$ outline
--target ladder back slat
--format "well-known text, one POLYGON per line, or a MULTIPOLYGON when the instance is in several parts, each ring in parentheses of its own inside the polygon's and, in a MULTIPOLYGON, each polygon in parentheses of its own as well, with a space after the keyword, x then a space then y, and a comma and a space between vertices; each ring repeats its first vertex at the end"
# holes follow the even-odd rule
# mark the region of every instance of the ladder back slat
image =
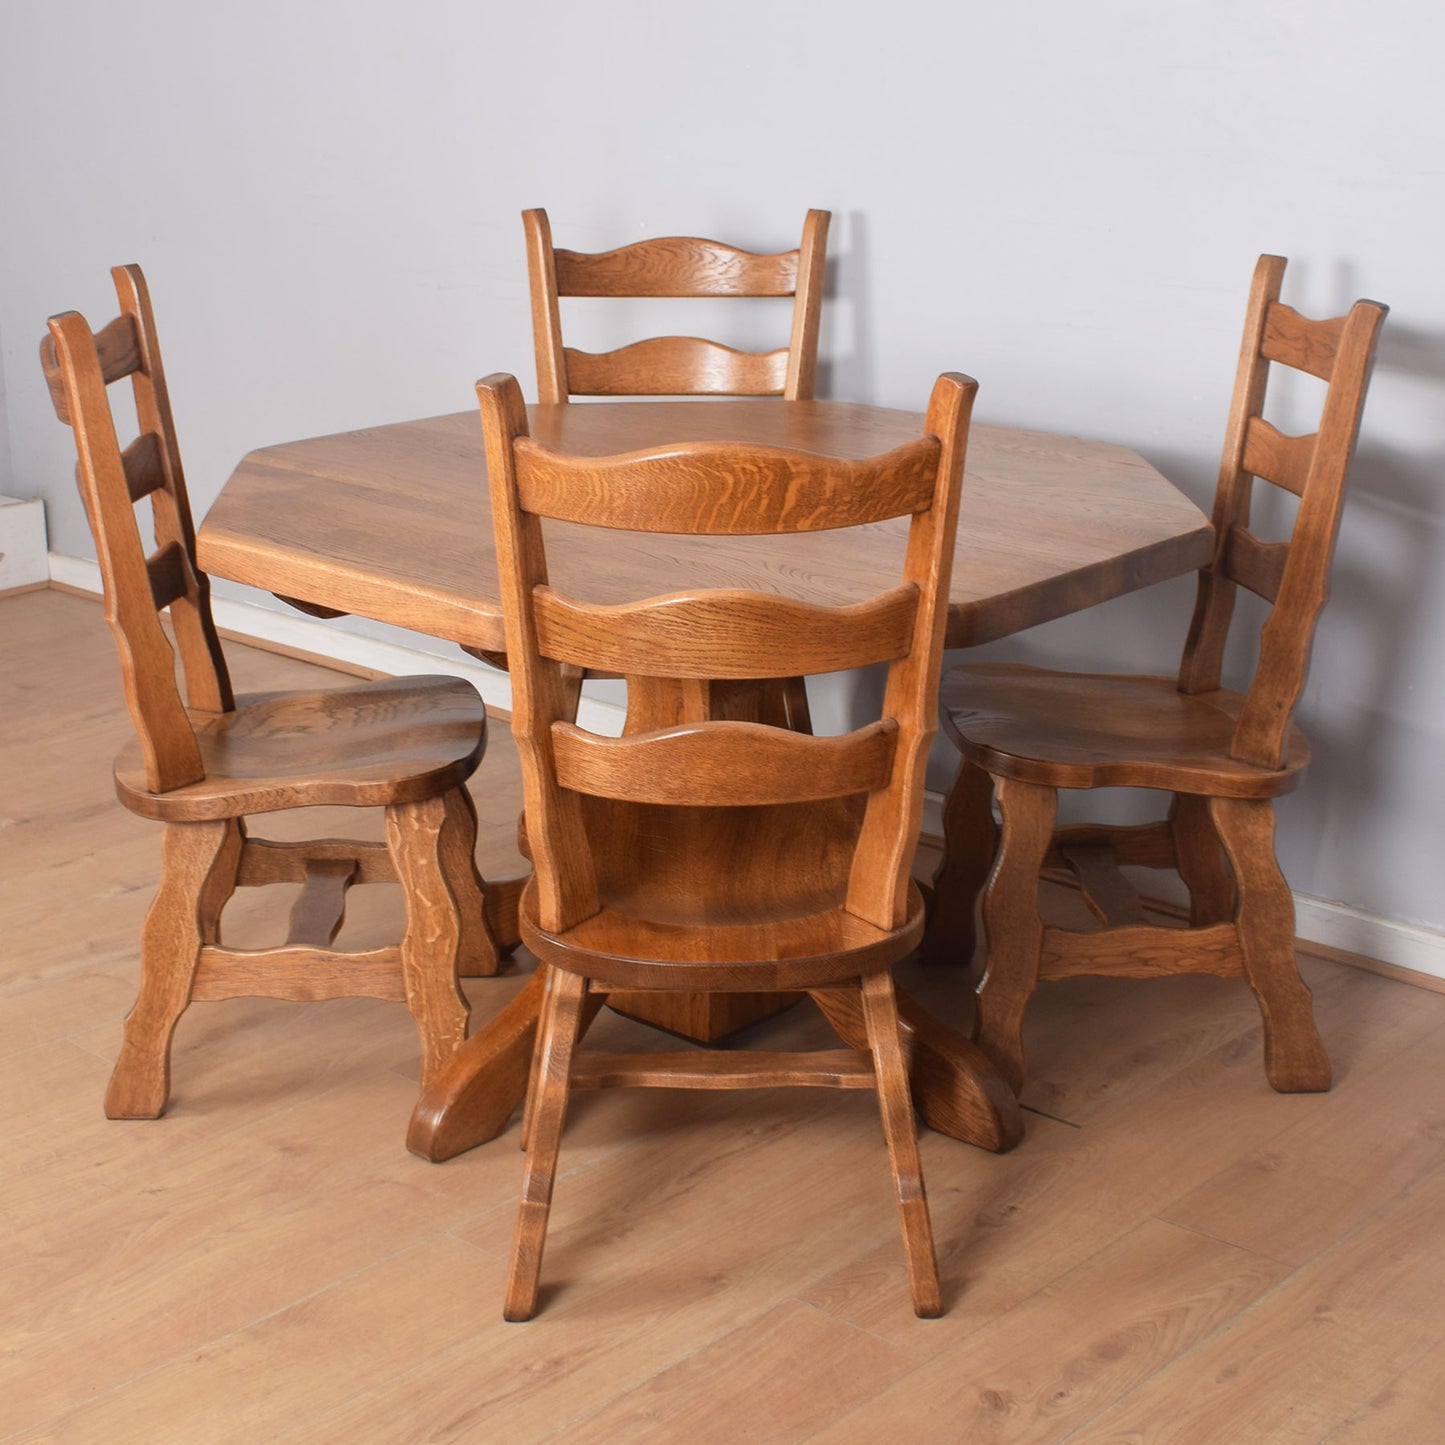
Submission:
POLYGON ((711 679, 743 679, 813 675, 890 661, 908 654, 920 589, 909 583, 851 608, 829 608, 792 599, 734 590, 656 597, 640 603, 608 606, 582 603, 542 586, 535 593, 538 646, 542 656, 599 671, 641 676, 711 679))
POLYGON ((1310 320, 1286 304, 1276 301, 1271 303, 1266 314, 1260 354, 1267 360, 1290 366, 1328 382, 1332 376, 1340 339, 1347 318, 1343 316, 1324 320, 1310 320))
POLYGON ((1316 449, 1317 435, 1287 436, 1260 417, 1250 419, 1247 431, 1242 465, 1247 473, 1281 487, 1297 496, 1303 495, 1316 449))
POLYGON ((581 297, 786 297, 795 293, 799 254, 796 249, 773 255, 756 254, 719 242, 693 237, 671 237, 646 240, 601 253, 582 253, 558 248, 554 253, 559 295, 581 297))
POLYGON ((552 453, 525 437, 515 444, 516 481, 521 509, 543 517, 621 530, 704 535, 784 534, 856 526, 922 512, 931 504, 940 450, 938 439, 928 436, 866 461, 850 462, 768 447, 697 443, 606 458, 570 458, 552 453))
POLYGON ((160 611, 188 594, 191 575, 191 570, 183 549, 178 543, 170 542, 146 560, 146 567, 155 608, 160 611))
POLYGON ((787 347, 766 353, 743 352, 703 338, 670 336, 649 338, 606 353, 590 353, 564 347, 569 390, 575 395, 710 395, 723 396, 782 395, 790 356, 787 347))
POLYGON ((887 718, 841 737, 817 737, 747 722, 709 721, 614 738, 598 737, 564 721, 552 724, 551 737, 558 786, 573 791, 631 802, 699 806, 758 805, 801 802, 874 791, 890 782, 897 735, 897 723, 887 718))
POLYGON ((160 439, 154 432, 143 432, 122 452, 122 461, 131 502, 136 502, 165 486, 166 479, 160 439))
POLYGON ((1277 600, 1290 545, 1286 542, 1264 543, 1241 527, 1232 527, 1228 535, 1222 567, 1225 576, 1273 604, 1277 600))
POLYGON ((71 423, 65 381, 60 365, 54 338, 48 334, 41 340, 39 351, 40 360, 52 405, 58 420, 67 425, 71 423))
POLYGON ((122 313, 96 333, 96 347, 100 362, 103 379, 107 385, 143 369, 143 354, 134 317, 122 313))
MULTIPOLYGON (((134 319, 129 314, 122 314, 92 335, 103 382, 107 386, 115 381, 141 370, 143 360, 134 319)), ((71 421, 63 377, 54 338, 48 334, 41 342, 40 357, 52 403, 58 419, 67 424, 71 421)))

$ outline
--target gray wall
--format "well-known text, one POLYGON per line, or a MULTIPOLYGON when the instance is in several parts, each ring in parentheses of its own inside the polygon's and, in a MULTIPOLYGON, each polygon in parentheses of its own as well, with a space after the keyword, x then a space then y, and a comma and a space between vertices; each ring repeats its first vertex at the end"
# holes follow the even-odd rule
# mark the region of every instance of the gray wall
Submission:
MULTIPOLYGON (((823 394, 920 408, 939 369, 961 368, 981 378, 979 417, 1130 443, 1205 505, 1211 492, 1249 270, 1262 249, 1292 257, 1286 295, 1308 312, 1333 314, 1361 293, 1392 303, 1336 573, 1302 716, 1319 755, 1309 786, 1282 808, 1282 856, 1298 890, 1440 928, 1445 579, 1441 489, 1445 305, 1441 279, 1442 12, 1423 3, 1322 0, 1105 0, 1004 5, 737 0, 725 8, 672 1, 517 5, 254 2, 229 9, 164 0, 117 5, 55 0, 6 9, 0 33, 0 323, 14 492, 46 497, 53 549, 93 556, 72 482, 67 436, 49 414, 33 352, 48 312, 72 305, 97 321, 111 313, 108 265, 137 259, 147 267, 162 327, 194 499, 203 511, 241 453, 267 442, 471 406, 473 378, 503 368, 533 381, 519 210, 546 204, 561 242, 584 248, 681 230, 783 247, 810 204, 835 211, 823 394)), ((995 646, 994 654, 1169 670, 1188 618, 1184 581, 995 646)))
MULTIPOLYGON (((11 458, 9 412, 4 366, 0 364, 0 495, 13 495, 15 484, 13 464, 11 458)), ((36 488, 32 486, 26 495, 31 496, 36 494, 36 488)), ((4 355, 3 340, 0 340, 0 358, 4 355)))

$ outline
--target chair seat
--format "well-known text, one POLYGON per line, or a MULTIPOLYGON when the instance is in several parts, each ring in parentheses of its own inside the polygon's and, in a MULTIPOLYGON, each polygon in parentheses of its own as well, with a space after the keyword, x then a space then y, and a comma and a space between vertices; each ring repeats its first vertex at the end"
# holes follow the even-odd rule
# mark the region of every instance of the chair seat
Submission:
POLYGON ((217 716, 192 715, 206 773, 204 780, 160 794, 149 791, 139 742, 127 744, 115 762, 115 780, 119 799, 136 814, 168 822, 201 822, 317 805, 381 806, 422 801, 464 783, 479 763, 485 747, 486 707, 469 682, 441 675, 375 680, 327 691, 254 694, 237 698, 236 711, 217 716))
POLYGON ((1182 694, 1173 677, 1079 674, 1006 664, 956 666, 945 677, 941 693, 943 724, 966 758, 994 775, 1052 787, 1087 788, 1127 786, 1220 797, 1265 798, 1286 794, 1298 785, 1309 759, 1308 745, 1297 727, 1289 727, 1284 766, 1272 770, 1229 757, 1235 722, 1246 698, 1234 690, 1220 689, 1193 695, 1182 694))
POLYGON ((524 943, 548 964, 611 986, 628 989, 707 989, 748 992, 805 990, 839 985, 889 968, 918 946, 924 922, 923 900, 916 886, 910 886, 908 921, 898 930, 881 930, 846 910, 841 904, 810 914, 708 925, 650 918, 609 906, 562 934, 548 933, 537 926, 534 884, 529 883, 521 899, 520 927, 524 943))

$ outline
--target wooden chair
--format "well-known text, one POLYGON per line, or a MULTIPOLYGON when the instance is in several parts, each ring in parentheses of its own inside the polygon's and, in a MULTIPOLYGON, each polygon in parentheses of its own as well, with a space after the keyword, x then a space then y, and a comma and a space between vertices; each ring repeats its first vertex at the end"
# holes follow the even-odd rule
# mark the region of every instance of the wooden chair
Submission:
POLYGON ((595 255, 554 248, 546 210, 524 211, 540 402, 566 403, 571 395, 778 395, 795 400, 813 399, 829 211, 808 211, 799 248, 776 255, 753 254, 716 241, 686 237, 654 238, 595 255), (653 337, 605 354, 585 353, 562 344, 560 297, 763 297, 794 298, 789 347, 762 354, 743 352, 697 337, 653 337))
POLYGON ((1017 1090, 1023 1079, 1022 1019, 1037 982, 1086 974, 1145 979, 1191 972, 1248 979, 1263 1014, 1267 1078, 1280 1091, 1322 1091, 1330 1085, 1330 1067, 1295 960, 1292 896, 1275 858, 1273 799, 1297 787, 1310 754, 1291 716, 1303 685, 1314 626, 1321 607, 1383 306, 1359 300, 1345 317, 1314 322, 1278 301, 1286 260, 1264 255, 1255 269, 1213 516, 1217 546, 1204 570, 1178 678, 1074 674, 1007 665, 966 665, 951 670, 943 685, 943 721, 965 760, 945 809, 946 850, 925 957, 967 959, 973 954, 973 904, 981 891, 986 960, 978 990, 976 1039, 1017 1090), (1055 826, 1058 788, 1145 787, 1174 794, 1168 820, 1147 826, 1055 826), (1329 384, 1318 430, 1309 436, 1285 436, 1261 416, 1270 365, 1305 371, 1329 384), (1221 687, 1221 662, 1239 585, 1273 605, 1259 638, 1258 666, 1247 694, 1221 687), (1190 892, 1188 929, 1152 925, 1118 865, 1176 869, 1190 892), (1038 878, 1044 869, 1069 869, 1102 928, 1092 931, 1043 926, 1038 909, 1038 878), (1262 542, 1248 530, 1254 477, 1299 498, 1290 541, 1262 542))
MULTIPOLYGON (((799 248, 773 256, 747 252, 716 241, 687 237, 655 238, 596 255, 555 249, 545 209, 524 211, 539 398, 542 403, 568 402, 570 395, 782 396, 790 400, 813 400, 830 211, 808 210, 799 248), (585 353, 563 345, 559 302, 564 297, 633 298, 773 297, 794 299, 789 347, 762 354, 747 353, 698 337, 654 337, 602 354, 585 353)), ((780 683, 780 694, 791 724, 800 732, 812 729, 808 700, 802 678, 789 678, 780 683)), ((502 666, 499 656, 483 659, 502 666)))
POLYGON ((495 972, 499 960, 486 928, 474 857, 476 818, 464 784, 485 751, 485 709, 469 683, 445 677, 386 679, 323 692, 234 696, 211 615, 207 577, 196 567, 194 533, 146 283, 138 266, 112 270, 122 314, 97 333, 74 311, 52 317, 40 354, 58 416, 73 428, 79 459, 77 474, 103 573, 106 615, 118 645, 127 701, 137 735, 115 762, 116 792, 132 812, 164 822, 162 881, 143 928, 140 990, 104 1102, 110 1118, 157 1118, 169 1099, 170 1043, 179 1016, 192 1001, 256 995, 306 1001, 360 995, 407 1002, 422 1037, 422 1084, 431 1080, 465 1037, 468 1010, 456 972, 495 972), (387 842, 276 842, 247 836, 245 816, 315 805, 384 806, 387 842), (259 950, 228 948, 220 942, 220 914, 236 886, 302 882, 285 945, 259 950), (398 881, 405 892, 407 922, 401 944, 353 954, 332 949, 351 884, 398 881), (106 386, 130 376, 141 434, 121 450, 106 386), (133 506, 149 497, 158 549, 147 557, 133 506), (169 609, 174 650, 158 614, 169 609), (183 694, 175 670, 178 650, 184 676, 183 694))
POLYGON ((936 384, 921 439, 858 464, 761 445, 697 443, 612 457, 568 459, 531 440, 517 382, 498 376, 479 384, 514 688, 513 727, 522 759, 527 836, 536 872, 522 898, 521 936, 551 972, 523 1131, 529 1152, 505 1315, 517 1321, 532 1316, 568 1088, 624 1086, 704 1088, 811 1086, 877 1089, 899 1202, 915 1311, 930 1317, 942 1308, 890 968, 919 942, 923 903, 908 874, 919 826, 973 382, 947 375, 936 384), (600 608, 549 587, 542 518, 634 531, 726 535, 787 533, 850 526, 912 514, 903 585, 853 608, 827 608, 745 590, 702 590, 600 608), (603 668, 656 686, 801 675, 876 662, 890 663, 882 718, 844 737, 815 737, 753 720, 699 721, 602 739, 573 725, 566 676, 575 667, 603 668), (702 1052, 627 1055, 575 1053, 578 1038, 604 995, 612 990, 809 991, 856 1047, 817 1054, 702 1052))

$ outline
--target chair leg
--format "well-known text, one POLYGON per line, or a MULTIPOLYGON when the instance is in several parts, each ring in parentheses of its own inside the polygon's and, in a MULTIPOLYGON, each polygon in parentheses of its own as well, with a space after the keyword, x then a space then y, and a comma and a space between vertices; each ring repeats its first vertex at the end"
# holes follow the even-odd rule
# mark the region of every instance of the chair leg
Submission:
POLYGON ((1203 927, 1233 919, 1235 910, 1235 887, 1226 856, 1209 810, 1209 799, 1199 795, 1176 794, 1168 824, 1174 848, 1177 869, 1189 892, 1192 927, 1203 927))
MULTIPOLYGON (((533 1047, 519 1133, 519 1146, 525 1153, 531 1146, 532 1128, 540 1085, 543 1037, 540 1025, 533 1047)), ((544 994, 541 1012, 542 1020, 548 1016, 551 1006, 551 995, 556 973, 544 962, 539 961, 538 970, 544 977, 544 994)))
POLYGON ((943 811, 944 854, 933 881, 933 904, 921 952, 922 962, 970 964, 976 947, 975 910, 992 866, 998 842, 998 829, 993 817, 993 781, 985 770, 965 760, 946 798, 943 811))
POLYGON ((1210 812, 1238 883, 1237 926, 1245 973, 1262 1012, 1265 1040, 1265 1063, 1270 1084, 1279 1092, 1322 1092, 1331 1086, 1331 1065, 1313 1018, 1310 990, 1298 972, 1294 943, 1294 913, 1292 896, 1274 855, 1274 810, 1270 801, 1211 798, 1210 812))
POLYGON ((446 816, 442 833, 442 866, 459 911, 461 934, 458 949, 458 974, 462 977, 495 976, 501 969, 502 955, 486 919, 484 885, 476 866, 477 817, 474 803, 466 787, 460 786, 445 794, 446 816))
POLYGON ((1024 1068, 1022 1024, 1029 999, 1037 985, 1043 934, 1038 905, 1039 875, 1052 838, 1057 808, 1056 790, 1001 777, 993 781, 1002 819, 998 856, 985 893, 982 910, 985 946, 985 971, 977 990, 975 1040, 1017 1095, 1022 1089, 1024 1068))
POLYGON ((178 1020, 188 1005, 202 945, 217 941, 219 912, 233 890, 245 837, 236 819, 165 826, 162 844, 162 880, 144 923, 141 944, 141 983, 136 1002, 125 1022, 122 1046, 106 1092, 104 1109, 108 1118, 158 1118, 164 1111, 169 1096, 171 1040, 178 1020))
POLYGON ((406 900, 406 925, 401 947, 402 969, 407 1003, 421 1035, 422 1051, 421 1085, 426 1089, 465 1039, 469 1007, 457 981, 457 960, 464 928, 445 860, 443 836, 449 808, 441 796, 418 802, 393 805, 386 808, 386 833, 391 857, 406 900))
POLYGON ((540 1270, 562 1131, 567 1106, 571 1060, 579 1033, 586 992, 586 979, 555 969, 550 983, 538 1047, 538 1083, 503 1317, 514 1322, 529 1320, 536 1311, 540 1270))
POLYGON ((895 1184, 914 1311, 920 1318, 935 1318, 944 1313, 931 1224, 927 1203, 907 1073, 900 1040, 900 1024, 891 974, 883 972, 862 979, 862 1002, 874 1064, 884 1134, 895 1184))
POLYGON ((247 833, 244 818, 225 820, 227 835, 222 847, 201 888, 198 907, 198 919, 202 944, 218 944, 220 940, 220 923, 223 910, 235 893, 238 886, 240 867, 247 844, 247 833))
MULTIPOLYGON (((539 1085, 542 1053, 540 1031, 533 1050, 519 1136, 519 1146, 524 1152, 530 1147, 531 1133, 539 1085)), ((588 991, 583 998, 575 1043, 579 1045, 607 1001, 607 994, 588 991)), ((549 993, 552 974, 547 965, 539 963, 538 967, 547 973, 549 993)))

